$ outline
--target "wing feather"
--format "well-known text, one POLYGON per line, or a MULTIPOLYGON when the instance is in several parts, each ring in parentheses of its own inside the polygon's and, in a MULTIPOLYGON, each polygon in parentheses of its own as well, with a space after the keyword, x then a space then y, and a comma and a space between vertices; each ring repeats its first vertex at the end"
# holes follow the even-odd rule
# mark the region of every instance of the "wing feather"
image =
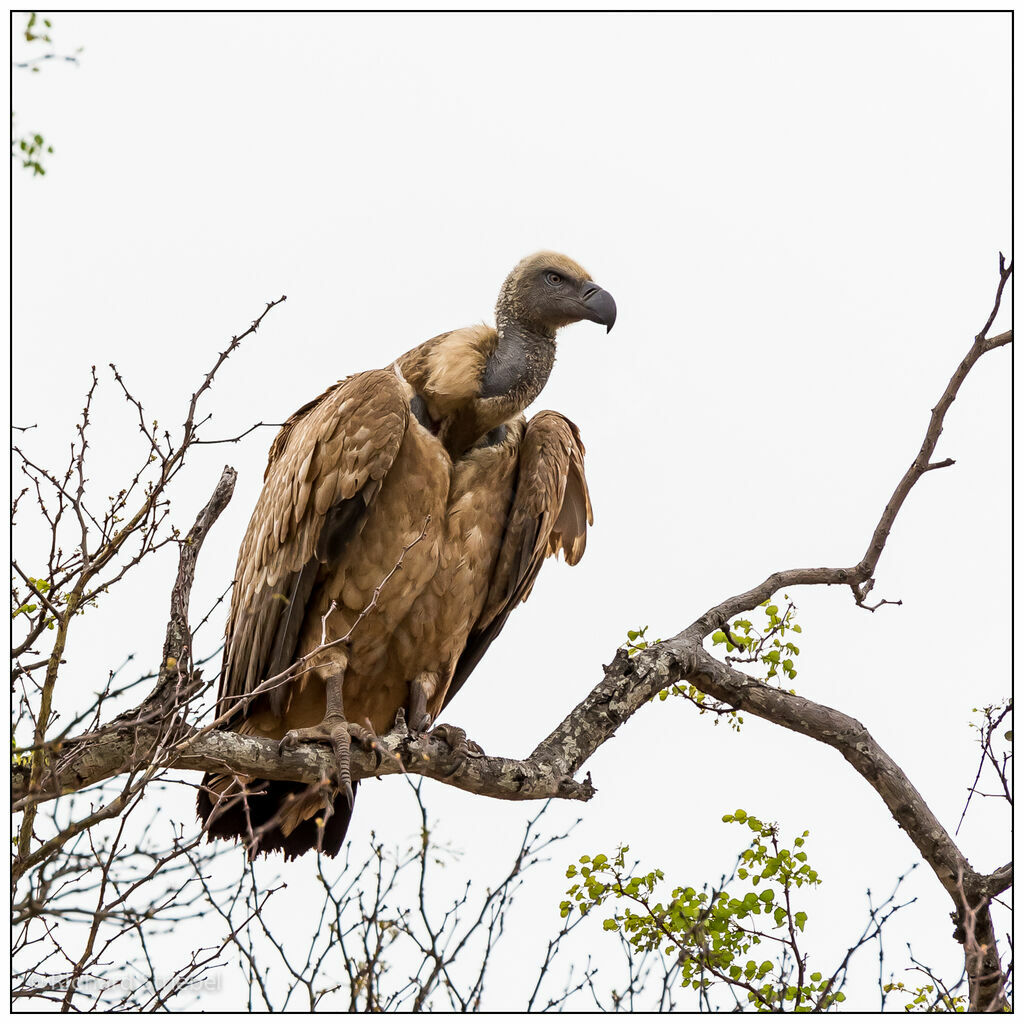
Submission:
POLYGON ((445 700, 445 706, 458 691, 502 629, 511 611, 528 597, 544 559, 561 551, 569 564, 576 564, 584 553, 587 527, 594 521, 584 471, 584 450, 577 426, 557 412, 543 411, 530 419, 520 447, 517 486, 484 609, 457 664, 445 700))
MULTIPOLYGON (((293 660, 305 611, 322 563, 337 561, 346 544, 360 531, 366 512, 398 452, 408 423, 409 405, 405 386, 391 369, 360 373, 338 383, 290 417, 271 446, 264 486, 241 546, 236 571, 236 583, 227 626, 224 662, 218 698, 224 710, 230 701, 252 691, 264 679, 280 672, 293 660)), ((280 687, 272 698, 272 710, 279 711, 284 695, 280 687)))

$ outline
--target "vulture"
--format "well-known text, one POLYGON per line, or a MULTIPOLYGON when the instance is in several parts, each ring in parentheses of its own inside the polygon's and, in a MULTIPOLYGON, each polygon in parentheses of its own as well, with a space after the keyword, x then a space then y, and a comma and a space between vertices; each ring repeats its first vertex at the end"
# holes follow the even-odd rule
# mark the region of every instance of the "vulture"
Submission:
MULTIPOLYGON (((408 351, 388 367, 358 373, 333 385, 287 419, 270 448, 263 488, 239 550, 217 705, 220 727, 276 740, 282 750, 310 741, 331 744, 336 761, 335 776, 319 786, 209 773, 198 793, 198 812, 209 836, 241 839, 251 855, 281 850, 288 859, 313 849, 337 855, 350 819, 356 788, 349 775, 350 742, 369 744, 404 715, 408 729, 421 733, 431 728, 502 629, 512 609, 528 597, 545 556, 562 552, 569 565, 581 559, 593 519, 584 471, 584 449, 577 427, 557 412, 542 411, 527 422, 523 412, 541 392, 553 367, 558 329, 583 319, 613 328, 616 303, 579 264, 563 255, 545 250, 521 260, 505 280, 497 300, 494 327, 478 325, 444 333, 408 351)), ((463 754, 468 750, 463 730, 436 725, 463 754)))

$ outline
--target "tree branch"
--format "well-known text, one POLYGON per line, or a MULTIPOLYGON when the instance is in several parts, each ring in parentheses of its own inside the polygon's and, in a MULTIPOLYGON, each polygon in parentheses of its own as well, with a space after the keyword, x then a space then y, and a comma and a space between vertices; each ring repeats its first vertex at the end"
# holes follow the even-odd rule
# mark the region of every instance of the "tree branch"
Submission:
MULTIPOLYGON (((147 763, 158 756, 162 767, 205 772, 230 772, 272 780, 288 780, 316 784, 332 776, 336 766, 330 747, 307 743, 279 754, 277 741, 220 730, 185 735, 175 746, 157 752, 158 745, 166 739, 166 728, 148 708, 132 720, 126 716, 103 730, 65 742, 53 776, 43 781, 43 789, 29 796, 24 771, 13 773, 12 794, 16 811, 28 800, 43 802, 67 792, 80 790, 125 772, 127 764, 147 763)), ((406 773, 421 775, 479 795, 511 800, 533 800, 557 797, 587 801, 595 792, 589 780, 578 782, 559 773, 556 765, 532 759, 523 760, 456 754, 441 737, 410 734, 403 728, 378 737, 380 757, 353 744, 351 755, 352 780, 406 773)))
POLYGON ((150 703, 161 701, 167 694, 168 689, 182 686, 192 675, 191 633, 188 623, 189 600, 199 552, 208 532, 231 499, 237 478, 237 471, 226 465, 211 497, 199 514, 192 528, 180 545, 178 573, 171 594, 171 606, 157 686, 147 699, 150 703))

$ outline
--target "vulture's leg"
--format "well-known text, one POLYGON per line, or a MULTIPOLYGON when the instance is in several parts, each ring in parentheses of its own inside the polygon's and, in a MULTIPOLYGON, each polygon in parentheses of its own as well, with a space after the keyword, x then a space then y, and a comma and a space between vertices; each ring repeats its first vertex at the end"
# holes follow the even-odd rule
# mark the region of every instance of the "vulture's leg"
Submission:
POLYGON ((422 672, 410 683, 409 717, 408 727, 413 733, 425 733, 432 723, 432 718, 427 709, 427 705, 437 692, 440 682, 438 674, 431 672, 422 672))
POLYGON ((315 726, 290 730, 279 742, 279 751, 289 750, 304 742, 326 742, 331 744, 336 760, 335 782, 351 808, 354 801, 350 764, 351 740, 355 739, 369 749, 377 750, 376 735, 369 729, 361 725, 347 721, 344 715, 343 694, 344 668, 328 677, 325 683, 326 708, 323 720, 315 726))
POLYGON ((465 730, 456 726, 441 724, 430 730, 433 720, 427 709, 428 705, 437 694, 441 685, 441 678, 438 673, 422 672, 410 685, 410 701, 409 730, 414 733, 425 734, 442 738, 451 748, 457 759, 456 772, 468 756, 473 755, 479 756, 484 753, 480 746, 467 738, 465 730))

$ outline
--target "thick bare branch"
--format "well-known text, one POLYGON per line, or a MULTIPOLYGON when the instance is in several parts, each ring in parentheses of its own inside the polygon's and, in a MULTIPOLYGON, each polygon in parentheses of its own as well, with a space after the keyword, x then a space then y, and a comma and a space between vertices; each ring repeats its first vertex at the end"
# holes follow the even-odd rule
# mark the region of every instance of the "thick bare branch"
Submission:
MULTIPOLYGON (((375 754, 352 746, 352 779, 408 773, 435 779, 471 793, 509 800, 532 800, 556 797, 589 800, 594 791, 589 779, 579 783, 559 772, 556 765, 536 759, 516 760, 497 757, 457 755, 440 737, 412 734, 401 728, 379 737, 380 764, 375 754)), ((289 780, 314 784, 331 777, 336 766, 330 748, 307 743, 280 754, 276 741, 219 730, 213 730, 184 739, 172 749, 161 749, 162 766, 205 772, 232 772, 273 780, 289 780)), ((66 742, 52 778, 44 779, 41 790, 32 794, 31 800, 46 801, 66 792, 76 791, 123 773, 130 764, 144 763, 155 755, 166 734, 165 725, 151 717, 149 721, 124 720, 101 732, 66 742)), ((14 774, 12 794, 17 809, 28 795, 24 772, 14 774)))

